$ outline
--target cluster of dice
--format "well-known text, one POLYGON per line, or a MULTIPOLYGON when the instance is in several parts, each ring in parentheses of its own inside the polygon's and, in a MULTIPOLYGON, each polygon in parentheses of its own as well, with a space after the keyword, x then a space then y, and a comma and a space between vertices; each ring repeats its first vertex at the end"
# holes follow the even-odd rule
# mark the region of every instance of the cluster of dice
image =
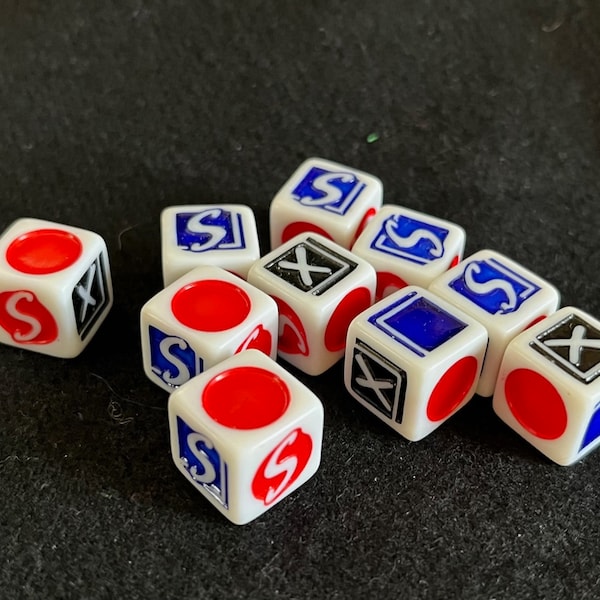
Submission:
MULTIPOLYGON (((382 183, 374 176, 320 158, 305 161, 275 196, 270 207, 271 252, 261 257, 255 218, 249 206, 229 204, 168 207, 161 215, 162 260, 165 288, 143 305, 140 324, 143 365, 148 378, 170 394, 168 406, 172 456, 180 472, 233 523, 248 523, 295 490, 315 473, 320 463, 324 410, 318 397, 276 361, 278 357, 308 375, 320 375, 344 357, 344 383, 348 394, 410 441, 423 439, 476 395, 493 397, 493 408, 502 420, 557 464, 569 465, 600 444, 600 322, 575 307, 559 308, 559 293, 553 286, 519 264, 492 250, 482 250, 464 259, 465 233, 459 225, 397 205, 383 205, 382 183)), ((96 233, 34 219, 20 219, 0 237, 0 342, 60 357, 73 357, 83 350, 104 319, 113 301, 106 245, 96 233)))

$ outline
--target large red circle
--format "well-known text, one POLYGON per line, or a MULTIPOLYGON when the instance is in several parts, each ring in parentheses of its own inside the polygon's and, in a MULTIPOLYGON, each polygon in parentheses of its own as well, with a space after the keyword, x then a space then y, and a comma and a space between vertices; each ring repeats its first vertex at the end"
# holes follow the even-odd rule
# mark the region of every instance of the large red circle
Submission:
POLYGON ((407 286, 409 284, 404 280, 395 274, 383 271, 377 273, 377 277, 376 300, 380 300, 389 295, 407 286))
POLYGON ((6 259, 12 268, 23 273, 35 275, 41 275, 53 273, 66 269, 75 263, 82 254, 83 246, 79 238, 75 235, 67 231, 58 229, 39 229, 24 233, 11 242, 6 251, 6 259))
POLYGON ((554 386, 542 375, 530 369, 520 368, 510 372, 505 381, 505 394, 507 405, 518 422, 531 434, 541 439, 551 440, 556 439, 563 434, 567 426, 567 412, 562 398, 554 386))
POLYGON ((345 349, 347 332, 351 321, 361 312, 367 309, 371 304, 371 293, 367 288, 362 287, 353 290, 344 297, 338 304, 329 320, 325 330, 324 341, 327 350, 334 352, 345 349))
POLYGON ((306 222, 292 222, 284 228, 281 237, 281 242, 282 244, 290 240, 301 233, 313 232, 319 234, 328 239, 333 240, 332 236, 326 231, 320 227, 312 223, 306 222))
POLYGON ((222 372, 211 379, 205 387, 202 393, 201 400, 203 408, 214 421, 226 427, 241 430, 249 430, 267 426, 279 419, 286 411, 289 405, 291 396, 287 384, 276 374, 268 370, 253 366, 243 366, 232 368, 222 372))
POLYGON ((426 412, 429 420, 434 421, 439 421, 448 417, 461 403, 471 388, 477 375, 477 359, 472 356, 467 356, 462 358, 452 365, 444 374, 436 385, 429 399, 426 412))
POLYGON ((223 331, 237 326, 246 319, 251 309, 251 301, 247 293, 241 288, 234 284, 227 281, 216 279, 195 281, 186 285, 176 292, 171 301, 171 308, 174 316, 184 325, 195 330, 209 332, 223 331))

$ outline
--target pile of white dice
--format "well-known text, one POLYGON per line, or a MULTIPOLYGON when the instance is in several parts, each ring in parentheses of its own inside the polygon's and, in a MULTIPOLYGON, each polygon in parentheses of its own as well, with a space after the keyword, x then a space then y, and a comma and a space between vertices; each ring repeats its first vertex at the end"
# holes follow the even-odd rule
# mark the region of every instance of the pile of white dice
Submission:
MULTIPOLYGON (((491 250, 482 250, 464 259, 465 233, 459 225, 397 205, 383 205, 383 186, 375 176, 315 157, 304 162, 273 198, 270 208, 270 252, 261 257, 255 217, 250 207, 236 204, 171 206, 161 214, 162 262, 165 288, 143 305, 140 326, 144 369, 149 379, 169 393, 169 422, 174 463, 195 487, 235 524, 248 523, 295 490, 315 473, 320 463, 324 410, 318 397, 276 361, 277 357, 309 375, 319 375, 343 358, 345 392, 407 439, 416 441, 429 434, 476 395, 493 397, 493 408, 500 418, 554 462, 570 465, 600 444, 600 322, 575 307, 559 308, 559 292, 550 284, 511 259, 491 250)), ((112 306, 112 293, 106 247, 100 237, 88 231, 33 219, 20 219, 0 237, 0 342, 61 357, 72 357, 83 350, 112 306)))

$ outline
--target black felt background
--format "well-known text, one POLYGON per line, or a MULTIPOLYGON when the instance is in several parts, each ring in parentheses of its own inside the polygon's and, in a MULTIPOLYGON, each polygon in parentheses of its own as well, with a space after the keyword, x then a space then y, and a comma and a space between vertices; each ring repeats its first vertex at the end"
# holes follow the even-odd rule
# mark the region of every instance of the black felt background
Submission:
POLYGON ((248 527, 231 526, 176 471, 169 454, 164 394, 142 373, 138 329, 139 307, 160 288, 159 212, 174 203, 240 202, 255 209, 264 251, 267 247, 269 200, 301 160, 315 154, 373 172, 385 182, 385 201, 399 203, 455 221, 468 230, 467 254, 485 246, 504 252, 557 285, 564 300, 600 317, 598 236, 600 184, 600 5, 592 0, 562 1, 393 0, 277 3, 164 0, 54 0, 0 3, 0 213, 3 226, 26 214, 93 229, 105 237, 110 251, 115 290, 115 308, 86 352, 69 362, 0 347, 0 597, 7 598, 594 598, 600 576, 600 457, 594 454, 571 468, 556 467, 499 422, 486 399, 477 399, 423 442, 408 443, 371 417, 342 390, 340 364, 318 378, 301 377, 323 399, 326 416, 322 467, 313 480, 248 527), (365 138, 374 131, 380 138, 372 144, 365 138))

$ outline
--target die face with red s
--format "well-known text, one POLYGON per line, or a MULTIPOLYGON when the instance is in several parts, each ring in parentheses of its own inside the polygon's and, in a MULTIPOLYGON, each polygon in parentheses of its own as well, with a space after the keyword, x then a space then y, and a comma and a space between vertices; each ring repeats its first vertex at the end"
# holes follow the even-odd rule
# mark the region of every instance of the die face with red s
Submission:
POLYGON ((348 325, 355 316, 373 304, 376 279, 373 267, 337 244, 317 234, 305 233, 295 237, 262 258, 253 265, 248 274, 248 281, 275 299, 279 310, 278 353, 280 357, 309 375, 317 375, 325 371, 342 358, 344 352, 348 325))
POLYGON ((464 259, 455 267, 444 273, 434 280, 429 287, 430 290, 456 306, 482 323, 489 332, 489 345, 477 392, 482 396, 492 396, 504 352, 509 342, 520 333, 538 321, 555 312, 559 306, 560 296, 558 290, 551 284, 506 256, 491 250, 482 250, 464 259))
POLYGON ((493 398, 493 409, 505 423, 550 459, 563 466, 572 464, 597 448, 600 443, 600 321, 574 307, 564 307, 549 317, 517 336, 508 346, 503 359, 493 398))
POLYGON ((254 213, 249 206, 237 204, 212 204, 208 205, 188 205, 172 206, 164 209, 161 215, 161 248, 163 279, 165 287, 197 266, 208 265, 218 266, 245 279, 250 265, 260 257, 259 243, 254 213))
POLYGON ((320 158, 310 158, 301 164, 272 200, 270 207, 270 227, 271 249, 274 249, 299 234, 305 232, 317 233, 336 242, 343 247, 349 249, 370 219, 381 206, 383 198, 383 185, 377 177, 350 167, 320 158))
POLYGON ((255 350, 247 350, 228 359, 192 379, 170 395, 168 408, 172 456, 176 466, 192 485, 234 524, 245 524, 261 515, 302 485, 317 471, 320 463, 323 426, 323 408, 319 399, 305 386, 265 354, 255 350))
POLYGON ((344 383, 349 394, 367 409, 408 440, 417 441, 428 435, 469 401, 475 391, 487 344, 487 332, 481 324, 447 302, 424 289, 416 286, 408 286, 375 304, 354 319, 349 328, 344 368, 344 383))
POLYGON ((377 288, 376 299, 378 300, 408 285, 417 285, 426 289, 434 279, 462 260, 466 236, 464 229, 457 224, 396 205, 384 205, 370 221, 352 247, 352 252, 363 258, 373 265, 377 273, 377 288))
POLYGON ((78 355, 88 344, 106 317, 112 305, 113 299, 110 270, 106 245, 102 237, 91 231, 38 219, 25 218, 15 221, 0 237, 0 342, 10 345, 62 358, 70 358, 78 355))
POLYGON ((154 296, 143 306, 140 316, 141 341, 144 370, 149 379, 166 391, 170 392, 193 377, 228 357, 245 349, 255 348, 274 358, 276 353, 278 318, 277 306, 270 297, 238 277, 219 267, 201 266, 194 269, 154 296))

